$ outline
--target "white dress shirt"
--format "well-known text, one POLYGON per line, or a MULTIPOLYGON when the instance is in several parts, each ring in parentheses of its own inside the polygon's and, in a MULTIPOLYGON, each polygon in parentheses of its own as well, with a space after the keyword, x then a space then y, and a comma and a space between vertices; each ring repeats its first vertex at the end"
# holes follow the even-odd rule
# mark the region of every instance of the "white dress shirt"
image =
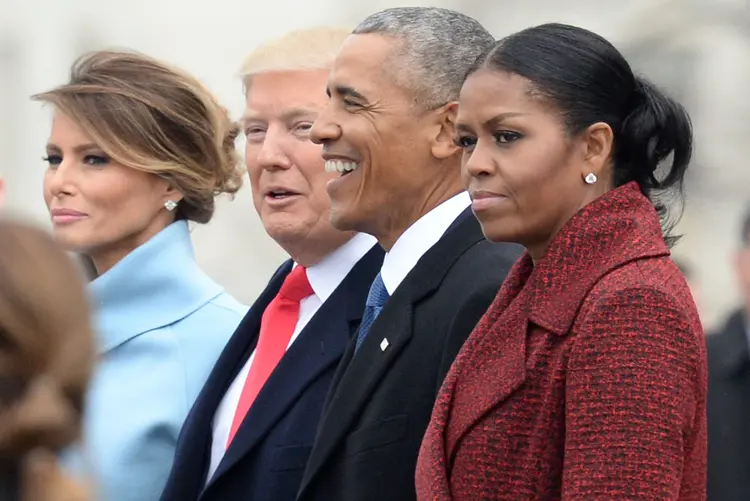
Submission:
MULTIPOLYGON (((340 284, 359 260, 377 243, 374 237, 360 233, 315 265, 307 268, 307 275, 314 294, 301 301, 299 317, 287 349, 289 348, 321 306, 340 284)), ((210 465, 206 481, 210 479, 218 467, 224 455, 231 427, 242 390, 254 358, 255 352, 253 352, 225 394, 214 415, 210 465)))
POLYGON ((381 270, 381 276, 387 291, 391 297, 396 289, 425 253, 436 244, 451 225, 466 208, 470 206, 471 202, 468 192, 461 192, 434 208, 410 226, 397 240, 385 257, 381 270))

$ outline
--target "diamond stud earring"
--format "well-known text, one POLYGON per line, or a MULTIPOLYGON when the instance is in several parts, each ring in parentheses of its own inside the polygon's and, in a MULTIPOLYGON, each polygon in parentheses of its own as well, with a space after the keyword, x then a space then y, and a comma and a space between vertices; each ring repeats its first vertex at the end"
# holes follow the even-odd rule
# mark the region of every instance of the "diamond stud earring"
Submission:
POLYGON ((177 207, 178 203, 172 200, 168 200, 164 203, 164 206, 168 211, 172 211, 177 207))
POLYGON ((597 179, 597 176, 593 173, 589 173, 589 174, 585 176, 584 181, 588 184, 592 184, 596 183, 597 179))

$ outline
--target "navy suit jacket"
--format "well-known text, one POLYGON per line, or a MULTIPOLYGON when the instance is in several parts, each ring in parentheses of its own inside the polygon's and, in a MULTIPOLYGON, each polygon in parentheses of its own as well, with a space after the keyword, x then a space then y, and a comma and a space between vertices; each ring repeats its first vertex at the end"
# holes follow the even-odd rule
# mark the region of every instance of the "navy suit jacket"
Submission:
POLYGON ((292 261, 287 261, 279 268, 240 325, 223 352, 188 417, 181 433, 172 470, 161 500, 166 501, 218 500, 294 501, 313 444, 318 423, 327 393, 337 366, 360 323, 370 285, 382 266, 383 252, 377 244, 356 264, 338 287, 319 309, 286 353, 258 395, 211 480, 206 484, 213 430, 213 417, 224 395, 256 347, 262 315, 270 301, 275 297, 283 281, 292 268, 292 261))

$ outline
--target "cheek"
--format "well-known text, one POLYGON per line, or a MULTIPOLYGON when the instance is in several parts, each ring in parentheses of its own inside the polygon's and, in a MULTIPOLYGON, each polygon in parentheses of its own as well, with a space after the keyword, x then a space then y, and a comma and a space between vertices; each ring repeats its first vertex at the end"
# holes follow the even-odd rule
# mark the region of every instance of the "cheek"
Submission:
POLYGON ((53 197, 52 192, 50 185, 52 178, 52 172, 48 169, 45 173, 43 180, 42 190, 43 192, 43 197, 46 205, 49 209, 51 201, 53 197))
POLYGON ((125 234, 134 233, 144 230, 156 217, 162 206, 162 192, 157 184, 149 175, 137 172, 121 175, 113 170, 111 175, 102 173, 80 188, 80 194, 88 207, 87 211, 91 214, 96 226, 103 232, 112 233, 112 238, 117 239, 125 234))
POLYGON ((262 169, 258 163, 253 160, 247 160, 254 157, 246 157, 245 163, 252 196, 256 203, 262 198, 260 195, 261 190, 260 179, 262 173, 262 169))
POLYGON ((556 198, 563 187, 560 183, 565 170, 562 162, 565 154, 559 147, 537 141, 533 143, 530 142, 511 154, 506 162, 498 162, 505 172, 509 188, 519 199, 526 199, 538 207, 540 200, 544 200, 549 196, 556 198))

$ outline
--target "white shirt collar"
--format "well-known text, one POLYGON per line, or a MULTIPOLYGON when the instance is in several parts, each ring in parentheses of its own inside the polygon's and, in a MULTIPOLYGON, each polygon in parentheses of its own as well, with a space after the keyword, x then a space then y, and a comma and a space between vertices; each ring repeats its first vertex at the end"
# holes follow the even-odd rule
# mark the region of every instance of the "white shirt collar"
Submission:
MULTIPOLYGON (((321 302, 325 302, 349 273, 354 266, 377 242, 376 238, 363 233, 359 233, 328 255, 318 263, 307 268, 308 279, 313 290, 321 302)), ((294 267, 298 266, 295 261, 294 267)))
POLYGON ((381 276, 388 292, 391 295, 421 258, 432 246, 436 244, 454 221, 471 203, 468 193, 464 191, 445 201, 424 215, 407 229, 397 240, 391 249, 385 256, 381 272, 381 276))

